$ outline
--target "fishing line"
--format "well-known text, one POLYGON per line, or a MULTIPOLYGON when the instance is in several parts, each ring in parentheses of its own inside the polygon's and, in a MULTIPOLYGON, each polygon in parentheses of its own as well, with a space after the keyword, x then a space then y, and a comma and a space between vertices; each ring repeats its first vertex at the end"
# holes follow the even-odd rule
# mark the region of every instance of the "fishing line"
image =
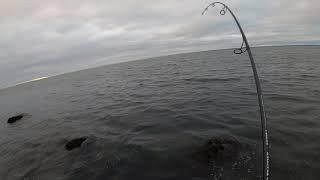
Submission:
POLYGON ((202 16, 210 7, 214 7, 217 3, 218 4, 222 5, 222 10, 221 8, 220 13, 221 15, 225 15, 228 10, 234 19, 239 29, 242 36, 243 41, 241 47, 237 49, 233 50, 235 54, 241 54, 247 51, 248 53, 251 64, 252 69, 255 81, 258 99, 260 110, 261 125, 261 129, 263 145, 263 180, 269 180, 269 145, 268 138, 267 123, 265 110, 264 106, 263 95, 262 90, 255 63, 252 54, 249 44, 240 24, 236 17, 233 13, 229 8, 228 6, 223 3, 219 2, 213 2, 206 7, 202 13, 202 16))

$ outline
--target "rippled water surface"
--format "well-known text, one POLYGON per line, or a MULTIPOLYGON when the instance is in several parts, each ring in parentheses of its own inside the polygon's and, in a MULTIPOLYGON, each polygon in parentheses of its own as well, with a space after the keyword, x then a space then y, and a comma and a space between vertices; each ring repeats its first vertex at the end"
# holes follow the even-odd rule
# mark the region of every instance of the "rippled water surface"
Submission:
MULTIPOLYGON (((261 176, 261 145, 259 112, 251 69, 247 55, 234 55, 231 50, 220 50, 168 56, 106 66, 53 77, 46 79, 0 90, 0 179, 9 180, 28 179, 32 180, 53 179, 95 180, 102 179, 127 180, 188 179, 192 180, 213 179, 256 179, 261 176), (245 148, 241 148, 237 157, 219 163, 199 161, 192 156, 208 139, 221 136, 232 136, 245 148), (64 147, 68 140, 83 136, 89 137, 80 148, 68 152, 64 147), (12 125, 6 123, 8 118, 19 113, 27 113, 26 117, 12 125)), ((271 179, 320 179, 320 170, 320 50, 320 46, 292 46, 288 47, 274 47, 254 48, 253 51, 263 87, 270 134, 271 172, 271 179)))

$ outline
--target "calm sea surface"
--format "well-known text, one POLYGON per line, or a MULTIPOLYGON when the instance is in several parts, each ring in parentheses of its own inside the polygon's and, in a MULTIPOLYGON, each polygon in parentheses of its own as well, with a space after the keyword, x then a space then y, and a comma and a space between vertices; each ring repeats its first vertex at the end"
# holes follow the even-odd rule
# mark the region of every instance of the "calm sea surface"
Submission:
MULTIPOLYGON (((250 179, 256 179, 261 176, 261 145, 259 112, 254 82, 249 60, 246 54, 236 55, 230 50, 220 50, 168 56, 112 65, 61 75, 0 90, 0 179, 7 180, 52 180, 99 180, 109 179, 118 180, 159 180, 250 179), (201 162, 191 157, 208 139, 220 136, 232 136, 247 148, 242 148, 239 157, 218 164, 201 162), (65 150, 64 146, 68 140, 84 136, 88 137, 81 147, 72 151, 65 150), (26 117, 17 123, 10 125, 6 123, 8 118, 19 113, 25 113, 26 117)), ((320 178, 320 46, 290 46, 254 48, 253 50, 264 92, 270 137, 271 169, 271 179, 293 179, 316 180, 320 178)))

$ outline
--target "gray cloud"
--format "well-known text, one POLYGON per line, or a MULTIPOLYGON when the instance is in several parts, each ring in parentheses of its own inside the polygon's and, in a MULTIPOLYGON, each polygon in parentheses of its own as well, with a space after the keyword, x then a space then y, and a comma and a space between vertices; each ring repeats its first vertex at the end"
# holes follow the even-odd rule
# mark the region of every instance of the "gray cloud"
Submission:
MULTIPOLYGON (((0 4, 0 87, 7 86, 41 76, 48 76, 91 67, 128 60, 175 53, 224 48, 237 47, 241 42, 241 38, 234 23, 229 15, 219 16, 219 9, 212 8, 205 16, 201 16, 201 12, 205 6, 211 2, 207 0, 202 1, 188 0, 164 0, 160 1, 144 0, 93 0, 89 1, 79 0, 29 0, 25 3, 18 0, 3 0, 0 4)), ((247 0, 243 1, 230 0, 225 2, 232 8, 242 24, 252 46, 290 44, 320 44, 320 24, 318 7, 320 6, 320 0, 303 0, 294 2, 290 0, 266 1, 247 0)))

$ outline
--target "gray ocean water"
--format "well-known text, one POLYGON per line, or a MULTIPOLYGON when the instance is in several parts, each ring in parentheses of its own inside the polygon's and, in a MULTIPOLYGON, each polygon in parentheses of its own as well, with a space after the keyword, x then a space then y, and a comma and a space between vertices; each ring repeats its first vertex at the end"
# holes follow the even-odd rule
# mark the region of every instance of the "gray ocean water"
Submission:
MULTIPOLYGON (((35 180, 63 180, 67 179, 78 180, 105 180, 162 180, 242 179, 256 179, 261 177, 261 144, 259 111, 250 63, 246 54, 235 55, 232 50, 218 50, 168 56, 117 64, 61 75, 0 90, 0 180, 18 180, 22 179, 35 180), (209 139, 217 136, 231 136, 244 145, 238 158, 217 164, 200 162, 190 155, 209 139), (68 140, 83 136, 89 137, 81 147, 72 151, 65 150, 64 146, 68 140), (27 117, 11 125, 6 123, 8 118, 19 113, 25 113, 27 117)), ((320 176, 320 46, 253 47, 253 53, 256 61, 264 92, 270 138, 270 165, 271 179, 292 179, 317 180, 320 176)))

